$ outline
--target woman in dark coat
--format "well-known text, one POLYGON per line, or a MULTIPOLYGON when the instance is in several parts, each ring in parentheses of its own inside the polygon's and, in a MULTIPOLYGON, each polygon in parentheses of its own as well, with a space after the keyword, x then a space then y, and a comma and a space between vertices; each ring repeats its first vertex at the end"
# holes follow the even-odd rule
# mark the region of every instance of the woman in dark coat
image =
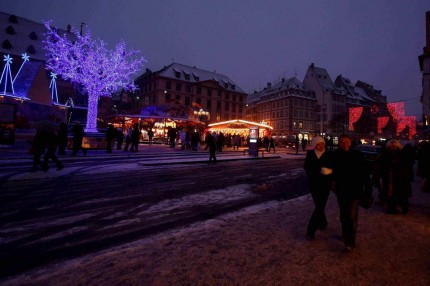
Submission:
POLYGON ((378 178, 374 178, 378 181, 381 180, 381 187, 383 193, 387 199, 388 207, 387 213, 397 213, 397 206, 400 205, 404 213, 407 213, 409 209, 409 201, 408 199, 411 195, 411 176, 413 165, 411 164, 412 156, 407 150, 405 150, 399 141, 394 139, 387 142, 386 146, 386 150, 380 157, 377 163, 378 173, 378 178))
POLYGON ((304 168, 308 178, 308 184, 314 203, 315 207, 307 228, 307 239, 314 239, 317 229, 324 230, 327 225, 327 220, 325 214, 325 209, 331 188, 332 182, 332 163, 331 154, 325 148, 325 140, 321 137, 313 137, 312 144, 313 150, 308 151, 305 159, 304 168))

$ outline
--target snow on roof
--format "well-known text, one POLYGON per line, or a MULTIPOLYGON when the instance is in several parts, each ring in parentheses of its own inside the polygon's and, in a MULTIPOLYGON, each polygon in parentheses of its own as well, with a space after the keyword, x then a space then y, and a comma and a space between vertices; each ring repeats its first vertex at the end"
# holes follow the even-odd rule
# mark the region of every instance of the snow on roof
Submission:
POLYGON ((178 78, 176 73, 179 73, 179 79, 193 83, 205 81, 215 81, 224 88, 229 90, 238 92, 245 93, 242 89, 235 84, 230 78, 224 75, 214 72, 212 72, 197 68, 177 63, 174 63, 170 65, 157 72, 161 76, 171 78, 178 78), (190 77, 185 77, 187 75, 190 77), (189 76, 192 74, 193 76, 189 76))
MULTIPOLYGON (((254 102, 259 100, 264 96, 273 94, 277 91, 292 89, 300 90, 304 91, 309 92, 311 91, 307 89, 306 88, 302 82, 295 77, 293 77, 286 80, 279 81, 269 88, 266 88, 258 92, 253 93, 248 95, 247 100, 248 103, 254 102)), ((301 96, 298 93, 297 96, 301 96)))
MULTIPOLYGON (((49 20, 47 19, 43 19, 39 22, 32 21, 27 19, 3 12, 0 12, 0 40, 1 38, 0 52, 5 54, 16 55, 20 55, 26 52, 30 57, 32 59, 47 61, 46 52, 43 47, 44 46, 42 42, 45 37, 46 28, 42 22, 42 20, 49 20), (10 48, 6 48, 6 41, 10 44, 10 48)), ((60 29, 57 30, 61 33, 65 33, 67 31, 60 29)))

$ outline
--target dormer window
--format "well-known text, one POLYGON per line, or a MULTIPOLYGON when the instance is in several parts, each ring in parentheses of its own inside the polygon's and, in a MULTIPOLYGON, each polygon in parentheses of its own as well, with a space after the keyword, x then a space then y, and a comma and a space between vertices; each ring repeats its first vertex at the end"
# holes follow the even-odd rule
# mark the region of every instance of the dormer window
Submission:
POLYGON ((16 33, 13 27, 12 26, 8 26, 6 29, 6 33, 12 35, 14 35, 16 33))
POLYGON ((17 17, 15 15, 11 15, 9 18, 9 22, 12 23, 17 24, 18 22, 17 17))
POLYGON ((36 52, 36 51, 33 45, 29 45, 27 48, 27 52, 30 54, 35 54, 36 52))
POLYGON ((9 40, 5 40, 4 42, 3 40, 2 46, 3 48, 8 50, 12 48, 12 45, 9 40))
POLYGON ((199 76, 193 73, 193 78, 194 76, 195 81, 199 81, 199 76))
POLYGON ((37 40, 38 39, 37 35, 34 31, 29 34, 29 38, 32 40, 37 40))
POLYGON ((175 76, 176 78, 180 78, 180 72, 176 71, 175 72, 175 76))
POLYGON ((231 85, 231 89, 234 90, 235 90, 235 85, 231 85))
POLYGON ((184 77, 186 80, 190 80, 190 74, 186 73, 187 72, 182 72, 184 73, 184 77))

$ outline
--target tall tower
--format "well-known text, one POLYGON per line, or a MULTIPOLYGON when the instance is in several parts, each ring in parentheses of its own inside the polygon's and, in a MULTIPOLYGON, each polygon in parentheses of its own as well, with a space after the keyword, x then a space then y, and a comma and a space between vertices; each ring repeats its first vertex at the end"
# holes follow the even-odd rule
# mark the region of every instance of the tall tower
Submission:
POLYGON ((430 110, 430 11, 426 11, 426 45, 423 49, 423 53, 419 57, 419 63, 423 78, 422 81, 422 92, 421 101, 422 105, 423 125, 424 130, 428 132, 429 128, 430 110))

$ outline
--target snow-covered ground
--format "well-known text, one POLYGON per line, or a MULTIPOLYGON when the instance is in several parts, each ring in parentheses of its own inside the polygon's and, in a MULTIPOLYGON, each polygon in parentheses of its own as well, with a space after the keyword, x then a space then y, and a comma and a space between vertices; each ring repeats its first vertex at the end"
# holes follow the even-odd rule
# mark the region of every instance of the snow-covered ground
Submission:
POLYGON ((326 230, 318 232, 314 241, 307 241, 305 237, 307 222, 314 206, 309 195, 286 201, 275 201, 247 208, 240 211, 186 227, 165 232, 127 244, 74 259, 45 266, 1 282, 0 285, 349 285, 430 285, 430 194, 420 193, 418 179, 416 180, 409 214, 385 215, 381 206, 375 205, 369 210, 360 209, 357 248, 351 253, 344 252, 338 215, 338 209, 334 195, 330 196, 327 208, 328 226, 326 230))

